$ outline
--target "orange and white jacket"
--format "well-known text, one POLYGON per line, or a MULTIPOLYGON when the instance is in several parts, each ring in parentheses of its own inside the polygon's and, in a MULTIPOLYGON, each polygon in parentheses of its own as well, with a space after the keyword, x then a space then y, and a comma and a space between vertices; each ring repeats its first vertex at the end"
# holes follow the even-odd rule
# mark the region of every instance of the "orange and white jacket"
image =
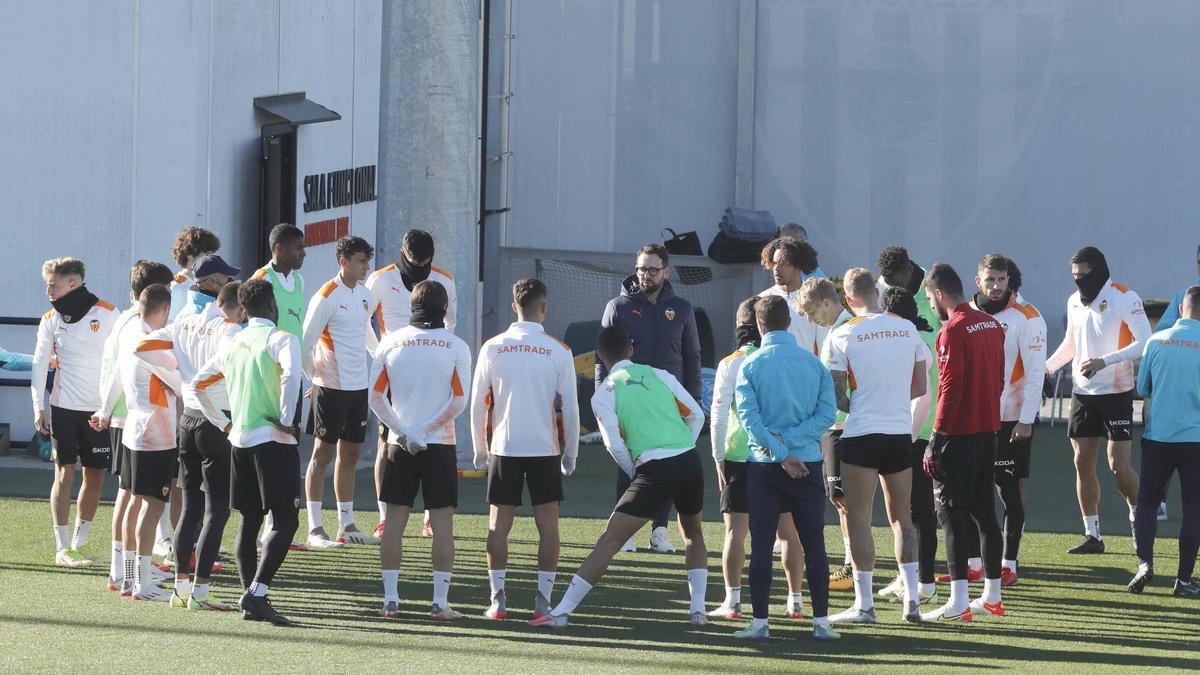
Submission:
MULTIPOLYGON (((136 302, 131 307, 121 312, 114 323, 113 329, 105 342, 101 373, 100 396, 107 392, 116 369, 116 360, 119 354, 119 346, 121 335, 130 330, 137 331, 132 339, 135 343, 141 336, 140 304, 136 302)), ((124 417, 113 416, 110 420, 110 427, 124 428, 124 417)))
POLYGON ((472 384, 471 416, 473 448, 477 457, 487 453, 499 456, 535 457, 563 455, 577 457, 579 436, 579 415, 573 355, 569 347, 546 333, 541 323, 517 321, 505 331, 487 341, 480 350, 472 384))
POLYGON ((758 297, 773 296, 781 297, 786 300, 791 320, 788 330, 796 339, 798 345, 819 357, 823 343, 830 332, 828 328, 817 325, 804 314, 799 311, 799 289, 790 292, 783 290, 778 284, 758 293, 758 297))
POLYGON ((1127 287, 1109 280, 1089 306, 1083 305, 1077 292, 1071 295, 1067 303, 1067 326, 1063 341, 1045 363, 1046 373, 1053 374, 1068 363, 1072 364, 1073 392, 1080 394, 1102 394, 1121 393, 1132 390, 1135 386, 1134 363, 1140 359, 1151 329, 1139 296, 1127 287), (1081 366, 1092 358, 1102 358, 1108 366, 1089 379, 1082 375, 1081 366))
POLYGON ((138 330, 124 331, 118 346, 117 368, 99 409, 99 416, 106 418, 111 417, 113 407, 123 392, 128 411, 125 419, 122 443, 133 451, 162 451, 177 448, 177 396, 182 387, 182 380, 175 363, 166 368, 150 364, 138 358, 135 352, 150 333, 150 327, 139 319, 138 330))
MULTIPOLYGON (((993 315, 1005 330, 1005 374, 1004 387, 1001 397, 1001 420, 1007 422, 1015 421, 1024 424, 1032 424, 1035 420, 1040 406, 1046 363, 1046 324, 1037 309, 1014 293, 1006 308, 993 315)), ((973 299, 970 305, 979 310, 973 299)))
MULTIPOLYGON (((215 355, 223 344, 243 330, 241 325, 227 318, 215 301, 206 306, 202 314, 189 315, 143 337, 138 344, 135 355, 149 365, 167 369, 176 367, 183 382, 189 382, 194 378, 200 367, 215 355)), ((215 405, 222 410, 229 410, 229 404, 224 380, 219 380, 209 387, 208 393, 215 405)), ((193 392, 185 387, 182 392, 182 398, 185 408, 200 412, 200 403, 193 392)))
POLYGON ((352 391, 367 389, 370 361, 365 335, 369 327, 370 309, 370 293, 361 282, 352 288, 345 285, 339 275, 324 284, 309 302, 303 327, 302 362, 304 375, 313 383, 324 388, 352 391))
POLYGON ((31 376, 32 403, 35 414, 45 408, 45 391, 51 357, 57 355, 58 367, 49 400, 50 405, 70 410, 94 412, 100 406, 102 363, 105 343, 118 317, 118 313, 112 304, 99 300, 81 319, 69 324, 53 309, 45 313, 39 322, 31 376))
POLYGON ((387 442, 398 443, 397 433, 422 445, 456 443, 454 420, 468 407, 464 384, 470 377, 471 359, 470 350, 466 343, 445 328, 427 329, 414 326, 407 326, 389 334, 379 346, 371 370, 372 387, 369 396, 370 407, 388 429, 387 442))
MULTIPOLYGON (((394 263, 372 273, 365 283, 370 292, 370 310, 376 317, 381 335, 386 336, 389 332, 407 327, 411 318, 411 291, 405 287, 400 270, 394 263)), ((456 295, 454 278, 449 272, 433 264, 427 280, 436 281, 445 287, 448 297, 448 305, 444 322, 447 330, 453 331, 456 324, 456 295)))

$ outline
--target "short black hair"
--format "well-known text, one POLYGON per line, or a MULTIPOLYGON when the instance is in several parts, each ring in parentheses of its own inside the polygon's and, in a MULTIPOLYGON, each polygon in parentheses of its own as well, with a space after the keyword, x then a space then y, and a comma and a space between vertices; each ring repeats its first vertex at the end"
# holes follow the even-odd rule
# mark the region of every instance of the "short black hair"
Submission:
POLYGON ((938 262, 933 265, 926 277, 923 285, 927 288, 933 290, 939 290, 952 297, 963 298, 963 286, 961 278, 950 264, 942 262, 938 262))
POLYGON ((745 300, 738 306, 735 317, 736 325, 753 325, 755 322, 755 308, 756 296, 745 300))
POLYGON ((366 240, 361 237, 350 235, 339 238, 335 245, 336 258, 340 259, 344 258, 348 260, 356 254, 361 252, 366 254, 368 260, 373 257, 374 249, 366 240))
POLYGON ((920 316, 915 299, 907 289, 895 286, 890 286, 884 292, 881 302, 881 307, 884 311, 892 313, 913 323, 920 332, 932 332, 932 327, 925 318, 920 316))
POLYGON ((789 329, 791 319, 787 301, 779 296, 769 295, 759 297, 755 303, 755 315, 757 320, 763 324, 761 332, 766 333, 772 331, 789 329))
POLYGON ((991 270, 1008 271, 1009 267, 1009 262, 1006 257, 998 253, 989 253, 981 258, 977 267, 978 271, 991 270))
POLYGON ((522 278, 513 285, 512 290, 514 302, 524 310, 529 310, 537 303, 548 297, 548 290, 545 284, 541 280, 534 278, 522 278))
POLYGON ((237 293, 238 302, 250 316, 264 318, 269 314, 269 308, 275 303, 274 292, 270 282, 264 279, 252 279, 242 283, 237 293))
POLYGON ((420 305, 427 305, 444 308, 447 307, 449 302, 448 293, 444 286, 439 282, 426 279, 414 285, 410 299, 410 305, 415 308, 420 305))
POLYGON ((899 245, 890 245, 883 248, 878 256, 877 263, 881 276, 888 278, 892 278, 912 265, 907 249, 903 246, 899 245))
POLYGON ((227 308, 239 306, 238 293, 240 288, 241 282, 234 279, 222 287, 218 293, 216 301, 218 307, 227 308))
POLYGON ((423 230, 413 229, 406 232, 402 239, 401 250, 412 262, 419 262, 433 258, 435 251, 434 239, 431 234, 423 230))
POLYGON ((137 261, 130 270, 130 287, 134 296, 139 298, 144 290, 151 285, 158 284, 167 286, 174 280, 174 275, 166 265, 158 262, 143 259, 137 261))
POLYGON ((597 350, 604 359, 612 362, 625 358, 630 344, 630 338, 626 329, 618 325, 603 328, 598 337, 597 350))
POLYGON ((1071 264, 1087 264, 1093 268, 1102 265, 1106 266, 1106 260, 1104 255, 1098 248, 1091 246, 1087 246, 1078 250, 1072 257, 1070 261, 1071 264))
POLYGON ((304 239, 304 233, 297 227, 288 223, 280 223, 273 227, 269 235, 269 248, 272 253, 275 250, 276 246, 281 244, 285 245, 296 239, 304 239))
POLYGON ((653 242, 647 244, 639 249, 635 257, 645 254, 658 256, 661 260, 664 267, 669 265, 669 254, 666 248, 663 244, 653 242))
POLYGON ((1010 257, 1007 260, 1008 274, 1008 288, 1013 293, 1017 293, 1022 285, 1022 277, 1021 272, 1017 264, 1010 257))
POLYGON ((170 306, 171 302, 171 294, 166 285, 160 284, 151 284, 143 289, 138 297, 140 308, 140 313, 142 317, 170 306))

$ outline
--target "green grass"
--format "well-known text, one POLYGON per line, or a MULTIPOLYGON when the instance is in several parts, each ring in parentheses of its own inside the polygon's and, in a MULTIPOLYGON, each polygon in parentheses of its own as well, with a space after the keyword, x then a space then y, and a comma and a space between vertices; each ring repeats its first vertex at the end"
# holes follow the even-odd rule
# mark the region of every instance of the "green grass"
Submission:
MULTIPOLYGON (((1171 597, 1165 580, 1138 597, 1123 591, 1135 561, 1121 505, 1110 478, 1102 478, 1107 554, 1076 559, 1063 551, 1077 541, 1079 527, 1068 454, 1060 430, 1039 429, 1032 491, 1032 518, 1022 551, 1021 584, 1005 593, 1008 618, 965 625, 911 626, 901 623, 895 606, 880 606, 878 626, 842 628, 843 639, 832 644, 811 641, 808 624, 773 616, 771 641, 748 646, 729 637, 738 626, 722 621, 700 630, 687 625, 687 590, 681 555, 622 554, 563 631, 539 632, 525 626, 535 584, 536 533, 530 518, 520 518, 512 534, 508 580, 510 621, 493 623, 480 617, 488 599, 481 480, 462 480, 463 515, 456 518, 458 557, 450 601, 469 618, 450 625, 427 620, 430 598, 429 545, 410 522, 401 577, 402 619, 385 622, 376 615, 380 600, 377 548, 368 547, 290 554, 271 590, 276 606, 300 625, 287 630, 243 621, 235 614, 198 613, 119 600, 102 587, 107 564, 79 572, 51 566, 52 542, 45 503, 49 472, 6 470, 0 479, 1 507, 4 542, 0 557, 0 672, 156 670, 171 671, 375 671, 397 667, 407 670, 498 672, 587 671, 834 671, 1006 669, 1039 670, 1101 670, 1196 669, 1200 629, 1200 605, 1171 597)), ((556 598, 600 532, 611 503, 612 463, 604 453, 585 449, 578 474, 568 482, 562 529, 563 550, 556 598)), ((709 495, 710 607, 721 599, 720 541, 714 489, 709 495)), ((1156 566, 1163 578, 1174 576, 1176 519, 1161 527, 1156 566)), ((93 528, 92 551, 107 553, 110 505, 104 504, 93 528)), ((213 591, 223 599, 236 600, 233 567, 215 576, 213 591)), ((360 492, 359 526, 374 527, 375 519, 368 492, 360 492)), ((877 586, 888 581, 896 566, 888 556, 877 564, 877 586)), ((773 615, 782 610, 784 585, 777 565, 773 615)), ((881 556, 891 550, 891 534, 879 528, 875 535, 881 556)), ((835 611, 850 605, 852 592, 833 592, 831 606, 835 611)), ((831 551, 840 551, 840 536, 832 526, 826 532, 831 551)), ((1178 494, 1172 494, 1172 516, 1179 515, 1178 494)), ((230 549, 235 526, 232 520, 225 539, 230 549)))

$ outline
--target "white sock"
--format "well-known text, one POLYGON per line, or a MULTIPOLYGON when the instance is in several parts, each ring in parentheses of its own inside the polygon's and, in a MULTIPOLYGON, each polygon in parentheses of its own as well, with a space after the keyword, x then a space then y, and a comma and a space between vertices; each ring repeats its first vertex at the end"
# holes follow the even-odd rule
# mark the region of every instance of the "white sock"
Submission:
POLYGON ((726 595, 724 605, 727 607, 732 607, 740 604, 741 591, 741 587, 725 587, 726 595))
POLYGON ((110 559, 110 576, 112 580, 119 582, 124 578, 123 553, 122 542, 119 540, 113 540, 110 559))
POLYGON ((872 588, 873 580, 873 570, 867 571, 855 570, 853 574, 853 583, 855 594, 855 599, 854 608, 861 610, 869 610, 873 608, 874 604, 872 588))
POLYGON ((379 518, 380 522, 384 522, 386 520, 387 508, 387 503, 382 501, 377 501, 377 505, 379 514, 379 518))
POLYGON ((965 578, 961 580, 955 580, 951 581, 950 597, 949 602, 951 610, 956 612, 965 611, 969 604, 969 597, 968 582, 965 578))
POLYGON ((423 525, 426 524, 430 523, 430 514, 428 510, 425 510, 423 514, 423 525))
POLYGON ((687 570, 687 576, 690 595, 690 613, 705 612, 705 601, 708 573, 707 568, 695 568, 687 570))
POLYGON ((261 597, 266 596, 269 591, 269 586, 256 581, 251 583, 251 585, 248 591, 252 596, 261 597))
POLYGON ((75 524, 75 528, 71 547, 78 550, 87 545, 91 522, 77 518, 75 524))
POLYGON ((170 509, 168 504, 166 508, 164 508, 157 525, 157 532, 156 539, 159 540, 171 539, 170 520, 170 509))
POLYGON ((1129 519, 1132 524, 1135 519, 1135 513, 1136 509, 1135 505, 1131 504, 1129 506, 1129 519))
POLYGON ((993 605, 1001 601, 1001 585, 999 579, 984 578, 984 588, 982 598, 986 603, 993 605))
POLYGON ((921 594, 930 595, 934 594, 936 591, 936 583, 919 583, 919 591, 921 594))
POLYGON ((972 557, 968 559, 968 564, 969 570, 978 570, 983 567, 983 563, 981 557, 972 557))
POLYGON ((200 584, 198 583, 193 585, 191 593, 194 598, 203 598, 207 596, 209 592, 209 584, 200 584))
POLYGON ((852 563, 850 540, 849 538, 843 538, 844 550, 844 565, 851 565, 852 563))
POLYGON ((798 604, 803 605, 803 592, 794 592, 796 593, 789 592, 788 606, 790 607, 793 605, 798 604))
POLYGON ((150 568, 152 561, 152 556, 137 555, 137 566, 135 570, 135 588, 140 591, 145 589, 153 583, 150 568))
POLYGON ((443 608, 448 607, 448 595, 452 574, 451 572, 445 572, 433 571, 433 584, 434 588, 433 597, 433 604, 443 608))
POLYGON ((911 562, 909 563, 901 563, 898 565, 903 581, 906 603, 919 602, 918 573, 918 562, 911 562))
POLYGON ((185 579, 176 578, 174 585, 176 594, 185 598, 191 593, 191 581, 185 578, 185 579))
POLYGON ((1099 519, 1099 515, 1094 515, 1090 516, 1084 516, 1083 521, 1086 535, 1091 536, 1097 539, 1102 539, 1100 534, 1099 519))
POLYGON ((1010 569, 1011 572, 1016 573, 1018 564, 1016 560, 1002 560, 1002 567, 1006 567, 1010 569))
POLYGON ((322 503, 310 500, 307 503, 306 507, 308 519, 308 526, 310 532, 320 527, 323 528, 322 503))
POLYGON ((562 598, 557 606, 552 610, 552 614, 556 616, 560 616, 571 613, 578 606, 594 586, 577 575, 573 575, 572 579, 562 598))
POLYGON ((137 558, 136 551, 128 550, 124 550, 122 556, 124 567, 124 581, 133 584, 136 580, 136 576, 137 558))
POLYGON ((56 545, 56 552, 64 550, 69 547, 68 530, 68 525, 62 525, 60 526, 56 525, 53 528, 56 545))
POLYGON ((506 570, 500 569, 502 570, 488 570, 490 588, 492 596, 495 596, 496 594, 505 590, 505 580, 506 570))
POLYGON ((353 502, 337 502, 338 514, 338 521, 341 528, 354 524, 354 515, 353 502))
POLYGON ((751 627, 755 630, 768 626, 768 619, 764 618, 765 619, 752 618, 751 627))
POLYGON ((556 572, 552 571, 543 571, 539 570, 537 574, 538 582, 538 591, 548 602, 551 598, 552 592, 556 577, 556 572))
POLYGON ((384 602, 399 601, 398 590, 398 580, 399 570, 392 570, 382 570, 382 579, 384 594, 384 602))

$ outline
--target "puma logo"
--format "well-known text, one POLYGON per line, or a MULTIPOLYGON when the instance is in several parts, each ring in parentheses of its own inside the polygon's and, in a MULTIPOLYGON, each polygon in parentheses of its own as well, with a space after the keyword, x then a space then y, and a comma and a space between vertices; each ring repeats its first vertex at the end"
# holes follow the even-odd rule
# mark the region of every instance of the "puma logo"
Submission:
POLYGON ((644 382, 645 376, 643 375, 636 381, 631 377, 627 379, 627 385, 637 385, 648 391, 649 389, 644 382))
POLYGON ((298 310, 291 308, 287 309, 287 314, 292 316, 298 321, 302 320, 299 314, 298 310))
POLYGON ((635 316, 636 316, 640 318, 644 315, 641 309, 634 309, 630 312, 635 316))

